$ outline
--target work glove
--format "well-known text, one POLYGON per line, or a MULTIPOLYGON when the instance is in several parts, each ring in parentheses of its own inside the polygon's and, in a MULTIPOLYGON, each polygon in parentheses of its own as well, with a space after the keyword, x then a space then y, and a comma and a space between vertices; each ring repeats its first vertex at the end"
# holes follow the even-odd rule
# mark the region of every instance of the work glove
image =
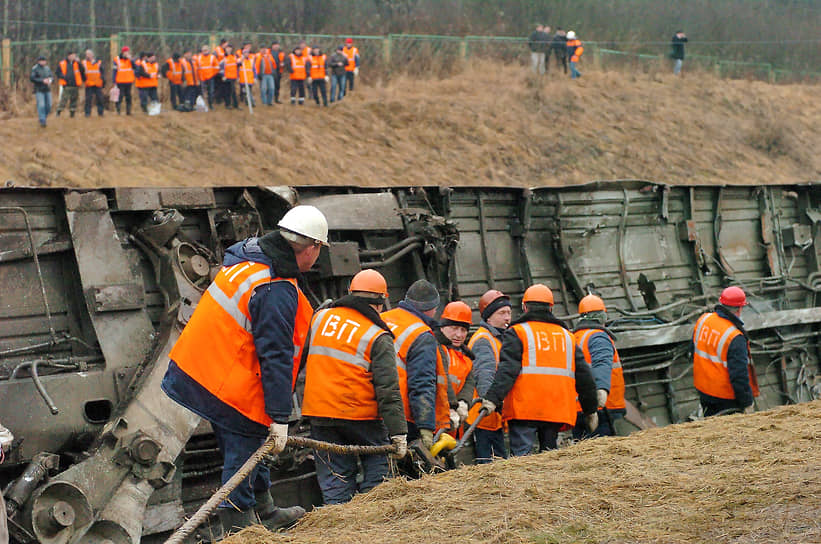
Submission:
POLYGON ((751 405, 745 408, 744 411, 745 414, 750 414, 755 412, 755 406, 756 405, 752 404, 751 405))
POLYGON ((324 79, 326 83, 329 83, 330 81, 330 77, 326 75, 324 79))
POLYGON ((598 405, 599 409, 605 407, 608 395, 608 391, 604 389, 598 389, 596 393, 597 397, 598 405))
POLYGON ((491 414, 496 411, 496 404, 491 401, 487 399, 482 399, 481 409, 487 410, 488 414, 491 414))
POLYGON ((451 427, 451 429, 455 431, 459 428, 460 417, 456 410, 450 409, 449 412, 449 416, 451 427))
POLYGON ((5 452, 10 449, 14 438, 13 434, 6 428, 0 423, 0 449, 5 452))
POLYGON ((269 427, 269 436, 274 439, 274 445, 270 452, 273 455, 279 454, 285 448, 288 436, 288 424, 281 424, 274 422, 269 427))
POLYGON ((359 69, 357 66, 354 70, 354 75, 358 77, 359 69))
POLYGON ((591 433, 595 431, 599 424, 598 413, 594 412, 595 413, 585 415, 585 420, 587 428, 591 433))
POLYGON ((456 411, 462 421, 466 421, 469 413, 468 404, 463 400, 459 400, 458 402, 456 411))
POLYGON ((434 442, 433 437, 434 439, 434 432, 428 429, 420 429, 419 431, 422 443, 424 447, 428 450, 432 447, 434 442))
POLYGON ((400 435, 395 435, 390 437, 392 445, 396 448, 395 452, 391 454, 391 457, 395 459, 401 459, 405 457, 407 453, 407 436, 405 433, 400 435))
POLYGON ((307 83, 309 86, 312 82, 313 81, 311 77, 308 77, 307 79, 307 83))

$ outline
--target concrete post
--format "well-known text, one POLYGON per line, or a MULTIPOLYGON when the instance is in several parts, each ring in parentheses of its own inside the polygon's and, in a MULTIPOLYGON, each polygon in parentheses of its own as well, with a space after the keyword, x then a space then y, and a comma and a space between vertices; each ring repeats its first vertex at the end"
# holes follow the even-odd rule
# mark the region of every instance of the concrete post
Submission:
POLYGON ((11 86, 12 67, 11 44, 11 40, 7 38, 2 40, 2 83, 6 86, 11 86))
POLYGON ((210 35, 209 36, 209 47, 212 52, 213 52, 217 45, 217 39, 216 35, 212 34, 210 35))
POLYGON ((390 74, 391 62, 391 40, 390 36, 386 36, 383 40, 383 63, 384 61, 386 71, 390 74))
POLYGON ((115 33, 110 36, 110 59, 112 63, 116 57, 117 57, 120 51, 119 38, 118 34, 115 33))

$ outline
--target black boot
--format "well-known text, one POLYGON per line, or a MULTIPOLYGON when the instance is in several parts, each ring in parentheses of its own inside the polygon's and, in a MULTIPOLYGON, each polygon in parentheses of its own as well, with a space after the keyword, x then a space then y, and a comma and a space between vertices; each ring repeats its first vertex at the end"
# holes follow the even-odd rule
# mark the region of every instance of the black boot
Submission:
POLYGON ((273 502, 270 492, 267 491, 255 493, 256 504, 255 509, 261 524, 271 531, 289 527, 296 523, 306 512, 302 507, 296 506, 285 508, 279 508, 273 502))
POLYGON ((191 536, 192 542, 202 542, 208 544, 215 543, 221 541, 225 536, 221 520, 219 514, 211 514, 202 524, 197 527, 191 536))
POLYGON ((237 532, 247 527, 254 525, 258 523, 257 517, 253 509, 243 511, 232 508, 221 508, 217 510, 222 527, 225 534, 237 532))

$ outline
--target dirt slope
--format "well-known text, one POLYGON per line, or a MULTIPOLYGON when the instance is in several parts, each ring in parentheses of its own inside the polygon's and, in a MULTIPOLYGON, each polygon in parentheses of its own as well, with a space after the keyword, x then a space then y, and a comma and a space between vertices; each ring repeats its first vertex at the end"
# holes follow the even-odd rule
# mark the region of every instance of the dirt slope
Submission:
POLYGON ((591 440, 559 451, 466 468, 416 481, 392 480, 346 505, 323 507, 311 513, 288 535, 273 535, 255 527, 228 538, 225 544, 410 542, 567 543, 575 542, 742 543, 821 543, 821 400, 808 404, 785 407, 752 415, 738 415, 649 430, 628 437, 591 440))
POLYGON ((51 118, 47 130, 38 128, 34 117, 17 117, 0 122, 0 182, 11 180, 17 185, 79 186, 344 184, 349 185, 480 185, 527 186, 581 183, 598 179, 638 178, 671 183, 715 183, 748 184, 804 182, 821 178, 821 155, 815 153, 821 143, 821 109, 817 86, 776 86, 760 82, 723 80, 691 73, 681 80, 671 76, 588 71, 576 82, 560 77, 540 81, 519 68, 484 65, 445 80, 394 79, 390 83, 361 86, 341 104, 321 111, 313 103, 300 108, 283 105, 254 111, 180 114, 174 111, 151 119, 139 112, 132 117, 51 118))

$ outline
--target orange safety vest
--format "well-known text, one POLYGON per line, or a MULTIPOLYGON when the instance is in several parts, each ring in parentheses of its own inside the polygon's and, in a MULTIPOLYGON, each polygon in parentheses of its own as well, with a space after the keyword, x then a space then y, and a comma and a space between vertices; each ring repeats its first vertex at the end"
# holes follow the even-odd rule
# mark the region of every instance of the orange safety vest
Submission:
POLYGON ((306 70, 305 59, 302 57, 298 57, 293 53, 288 56, 290 57, 291 69, 290 80, 306 80, 306 70))
MULTIPOLYGON (((498 364, 502 342, 485 327, 480 327, 472 336, 468 344, 468 348, 473 350, 475 343, 481 339, 487 340, 493 351, 496 361, 496 368, 498 368, 498 364)), ((495 412, 485 416, 476 427, 484 430, 495 431, 502 429, 503 425, 501 413, 495 412)), ((476 404, 470 409, 467 421, 469 425, 473 423, 481 410, 481 404, 476 404)), ((474 398, 478 397, 478 391, 474 391, 474 398)))
POLYGON ((216 46, 214 52, 215 50, 215 55, 218 61, 221 61, 226 55, 223 47, 219 46, 216 46))
POLYGON ((261 53, 256 56, 255 63, 256 72, 260 77, 263 75, 273 75, 276 71, 276 62, 274 58, 271 54, 270 50, 264 49, 261 53))
POLYGON ((348 60, 348 62, 345 68, 347 72, 353 72, 356 67, 356 57, 359 53, 356 47, 350 47, 345 46, 343 49, 343 53, 348 60))
MULTIPOLYGON (((599 329, 581 329, 573 333, 578 346, 581 346, 586 363, 592 366, 592 356, 589 349, 589 341, 593 334, 600 332, 606 335, 609 341, 613 344, 614 352, 611 374, 611 385, 605 407, 609 410, 617 409, 622 410, 626 408, 625 397, 625 384, 622 365, 614 343, 611 337, 605 332, 599 329)), ((577 412, 583 411, 581 405, 577 401, 577 412)))
MULTIPOLYGON (((705 394, 722 399, 735 399, 735 394, 731 384, 727 364, 727 356, 731 341, 743 333, 731 322, 714 312, 704 314, 699 318, 694 329, 693 340, 694 345, 693 366, 694 385, 697 390, 705 394)), ((750 357, 748 343, 748 372, 751 389, 754 397, 758 397, 760 393, 754 367, 750 357)))
POLYGON ((576 425, 575 356, 575 339, 570 332, 556 324, 532 321, 516 324, 511 328, 520 340, 523 346, 521 371, 504 401, 503 420, 524 420, 543 421, 576 425))
POLYGON ((218 72, 218 64, 215 56, 209 53, 210 54, 201 54, 196 57, 196 67, 198 79, 203 82, 207 81, 214 77, 218 72))
POLYGON ((324 79, 326 76, 326 70, 325 68, 327 56, 325 55, 321 55, 319 56, 311 56, 311 62, 310 77, 313 79, 324 79))
POLYGON ((100 60, 93 61, 83 60, 82 62, 85 72, 85 78, 86 76, 85 85, 87 87, 102 87, 103 83, 101 69, 101 65, 102 61, 100 60))
POLYGON ((272 421, 265 411, 265 402, 260 373, 260 366, 255 347, 248 303, 256 288, 267 283, 285 281, 297 288, 298 302, 294 325, 293 341, 294 345, 292 387, 296 382, 301 351, 309 328, 312 311, 310 304, 294 279, 272 278, 269 265, 252 262, 242 262, 235 265, 222 268, 201 298, 192 316, 169 355, 182 371, 223 402, 253 421, 268 426, 272 421))
POLYGON ((186 85, 191 86, 196 83, 196 77, 192 63, 185 58, 181 58, 180 63, 183 77, 186 85))
POLYGON ((359 421, 380 419, 371 370, 371 349, 376 339, 387 332, 354 309, 339 307, 319 311, 313 318, 310 335, 310 342, 307 351, 304 398, 302 408, 302 415, 359 421))
MULTIPOLYGON (((83 84, 83 79, 80 70, 78 61, 73 61, 72 64, 73 76, 75 81, 75 85, 79 87, 83 84)), ((63 75, 67 75, 68 67, 68 63, 67 59, 63 59, 59 64, 60 70, 63 75)), ((64 86, 68 83, 64 78, 59 78, 58 82, 60 86, 64 86)))
POLYGON ((253 85, 255 81, 254 75, 253 60, 249 58, 245 59, 241 59, 239 62, 239 83, 253 85))
POLYGON ((180 85, 182 84, 182 65, 181 61, 176 63, 173 60, 173 58, 169 58, 167 62, 169 69, 166 73, 167 78, 171 84, 180 85))
POLYGON ((123 84, 134 83, 135 77, 133 66, 131 59, 123 59, 119 56, 114 59, 114 64, 116 71, 115 83, 119 83, 123 84))
POLYGON ((238 77, 238 64, 236 56, 233 53, 225 56, 222 60, 223 64, 223 78, 227 80, 236 80, 238 77))
POLYGON ((460 394, 464 386, 466 380, 472 371, 473 365, 473 361, 459 349, 447 348, 447 353, 449 358, 449 362, 447 371, 448 379, 456 395, 460 394))
MULTIPOLYGON (((397 368, 399 379, 400 393, 403 400, 406 418, 410 422, 415 423, 409 403, 406 362, 409 349, 416 339, 426 333, 432 334, 432 330, 422 320, 406 310, 399 308, 380 314, 395 336, 394 344, 397 354, 397 368)), ((437 348, 436 373, 437 379, 436 384, 435 419, 437 428, 449 427, 449 405, 447 391, 447 374, 445 370, 440 350, 437 348)))
POLYGON ((568 48, 574 47, 575 48, 571 57, 571 62, 578 62, 579 58, 583 54, 584 48, 583 48, 580 40, 576 39, 566 43, 568 48))
POLYGON ((279 67, 279 73, 282 74, 285 68, 285 53, 282 51, 278 51, 279 67))
POLYGON ((141 64, 144 72, 148 74, 148 77, 143 76, 137 77, 136 84, 136 88, 154 88, 158 87, 158 74, 159 70, 158 63, 154 62, 147 62, 147 61, 141 64))

